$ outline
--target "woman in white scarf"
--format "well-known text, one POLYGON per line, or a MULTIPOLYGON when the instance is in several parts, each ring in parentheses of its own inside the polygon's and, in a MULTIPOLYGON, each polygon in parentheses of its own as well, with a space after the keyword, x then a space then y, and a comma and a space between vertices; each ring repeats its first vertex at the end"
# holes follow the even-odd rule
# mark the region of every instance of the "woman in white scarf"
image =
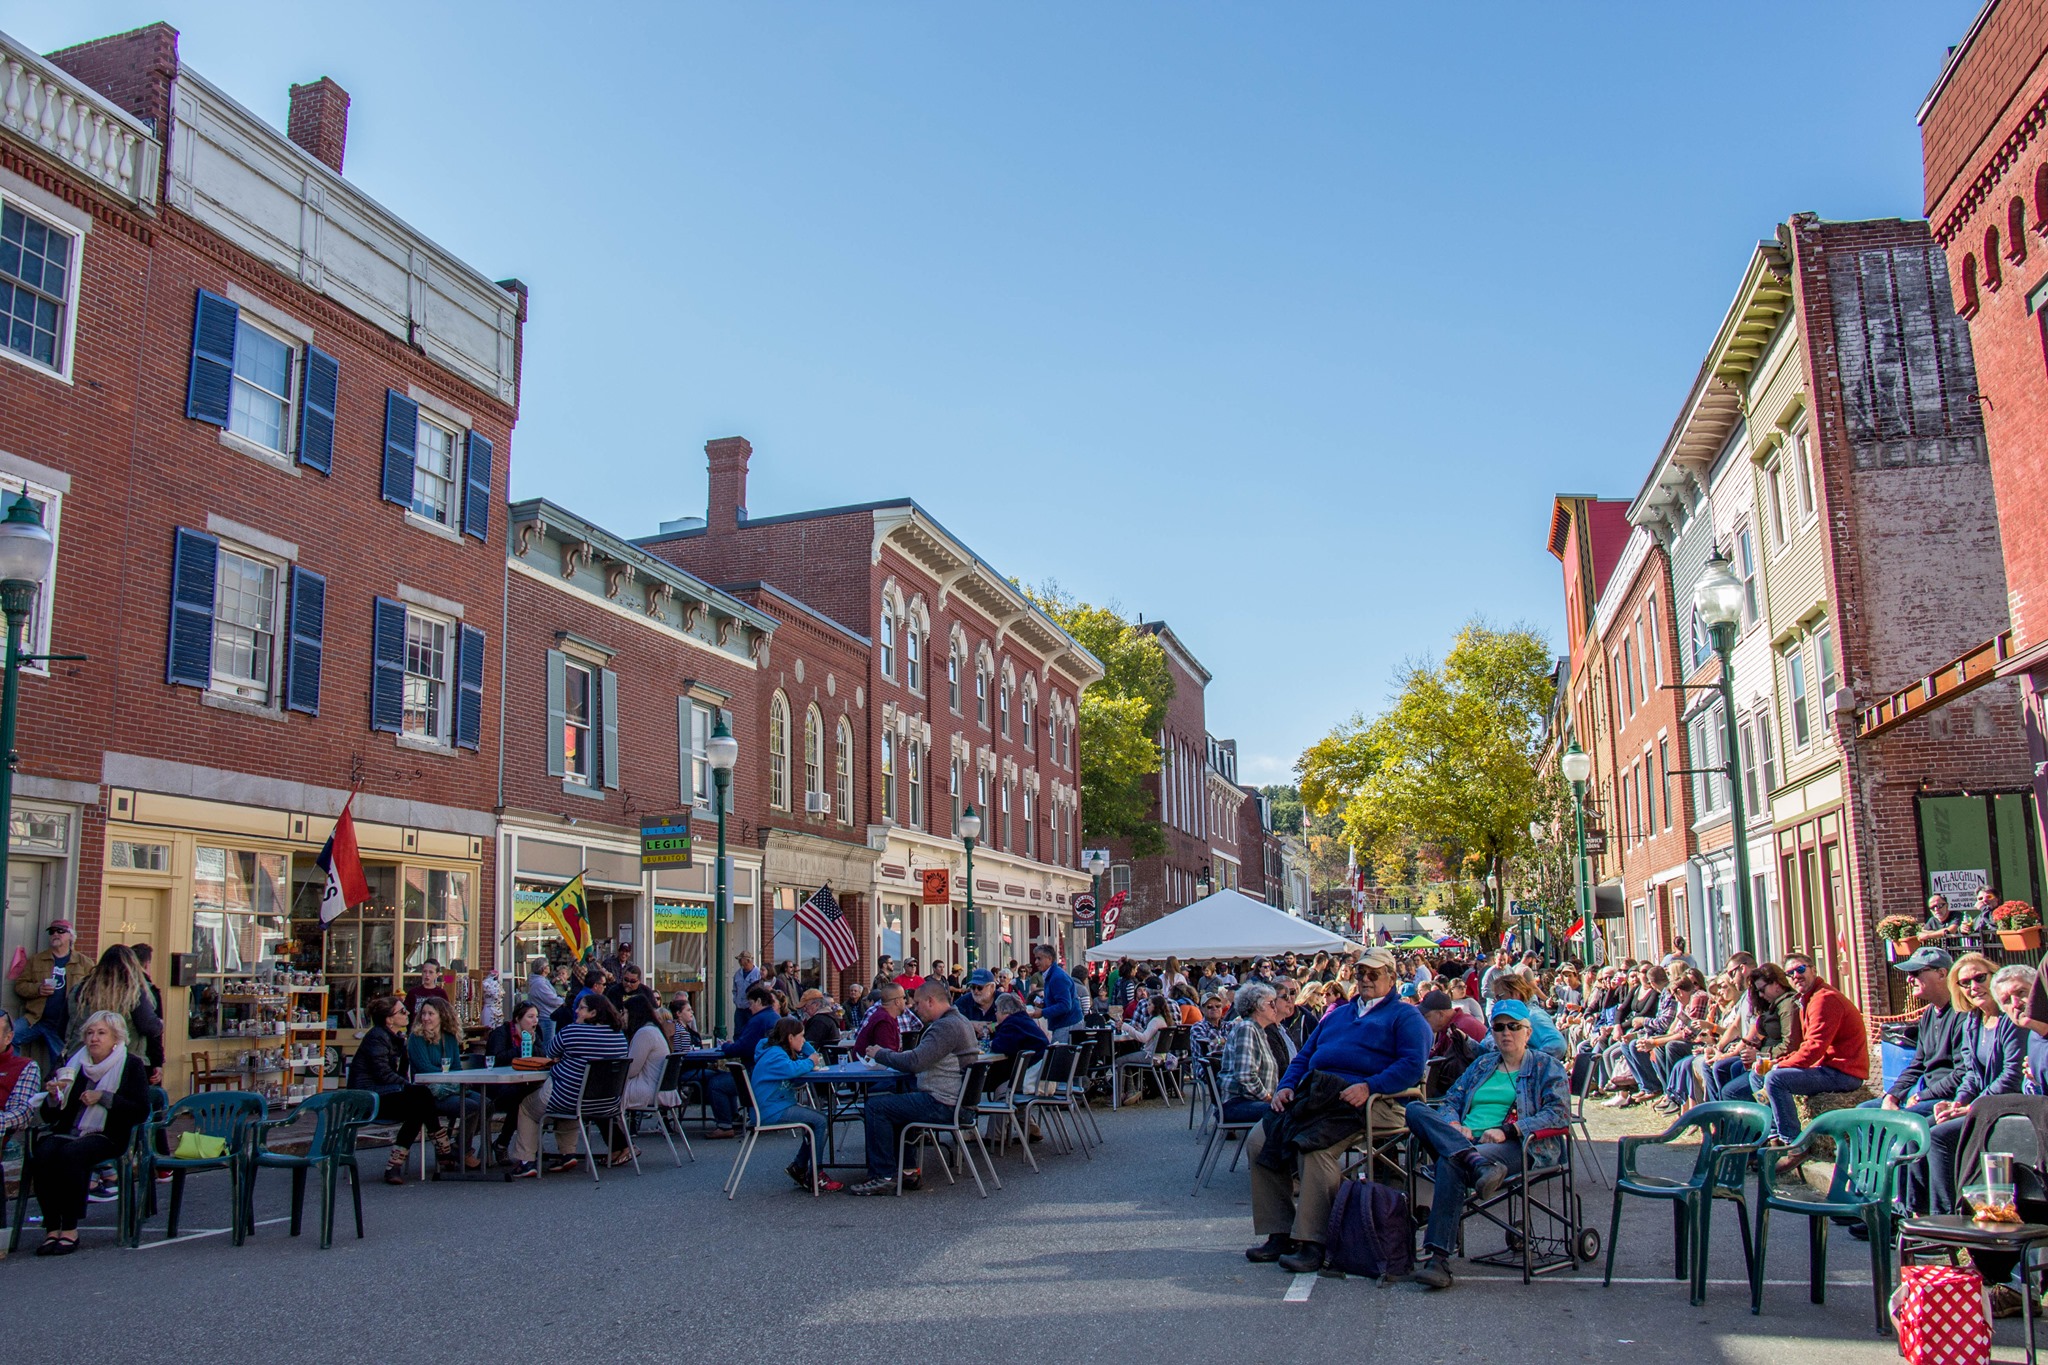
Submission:
POLYGON ((38 1142, 26 1172, 41 1206, 45 1236, 35 1255, 66 1255, 77 1250, 77 1226, 86 1208, 88 1179, 96 1166, 119 1157, 127 1146, 133 1129, 148 1113, 148 1067, 144 1059, 128 1054, 126 1020, 109 1010, 91 1014, 83 1029, 83 1045, 51 1076, 41 1113, 51 1130, 38 1142))

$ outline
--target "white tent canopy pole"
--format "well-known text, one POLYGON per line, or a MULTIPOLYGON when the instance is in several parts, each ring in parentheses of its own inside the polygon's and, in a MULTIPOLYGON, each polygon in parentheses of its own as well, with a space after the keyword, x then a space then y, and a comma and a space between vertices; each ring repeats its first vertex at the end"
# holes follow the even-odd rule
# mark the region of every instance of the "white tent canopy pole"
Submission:
POLYGON ((1288 914, 1236 890, 1221 890, 1169 915, 1087 950, 1088 961, 1115 961, 1126 957, 1138 961, 1188 960, 1257 957, 1292 952, 1360 952, 1360 944, 1288 914))

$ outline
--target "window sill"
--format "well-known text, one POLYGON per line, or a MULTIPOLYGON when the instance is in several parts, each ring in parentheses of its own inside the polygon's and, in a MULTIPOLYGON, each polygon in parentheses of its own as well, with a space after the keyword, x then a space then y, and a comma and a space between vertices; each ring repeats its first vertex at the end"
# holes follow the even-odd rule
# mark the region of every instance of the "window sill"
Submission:
POLYGON ((580 783, 573 782, 565 779, 562 783, 562 790, 565 795, 572 795, 601 802, 608 799, 605 790, 580 783))
POLYGON ((207 707, 279 723, 286 723, 286 715, 275 707, 209 691, 200 693, 200 705, 207 707))
POLYGON ((424 517, 409 508, 404 511, 405 521, 412 526, 457 544, 461 544, 463 539, 462 532, 424 517))
POLYGON ((453 756, 458 750, 452 745, 401 732, 394 736, 397 746, 402 749, 453 756))
POLYGON ((299 469, 290 457, 224 428, 217 429, 218 443, 224 447, 250 457, 278 472, 294 477, 299 477, 299 469))
POLYGON ((0 358, 10 361, 43 377, 51 379, 68 386, 72 386, 74 381, 69 373, 51 367, 6 347, 0 347, 0 358))

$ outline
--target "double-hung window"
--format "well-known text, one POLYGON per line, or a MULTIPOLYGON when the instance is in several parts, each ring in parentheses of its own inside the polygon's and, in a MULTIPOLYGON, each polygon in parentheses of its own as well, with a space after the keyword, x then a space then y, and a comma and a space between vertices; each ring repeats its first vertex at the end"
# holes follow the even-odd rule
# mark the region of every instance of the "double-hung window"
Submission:
POLYGON ((1737 534, 1736 541, 1737 557, 1737 568, 1743 588, 1743 624, 1746 628, 1758 619, 1759 605, 1755 557, 1750 529, 1745 525, 1737 534))
POLYGON ((1022 699, 1020 705, 1020 725, 1023 745, 1028 750, 1032 749, 1035 743, 1034 726, 1034 710, 1032 697, 1027 693, 1022 699))
POLYGON ((922 829, 924 824, 924 805, 922 771, 923 750, 919 741, 908 741, 905 746, 905 755, 904 759, 906 792, 907 822, 910 827, 922 829))
POLYGON ((822 796, 824 791, 822 719, 816 706, 810 706, 806 711, 803 737, 804 785, 807 813, 814 804, 809 798, 822 796))
POLYGON ((1796 646, 1786 652, 1785 665, 1795 748, 1804 749, 1811 741, 1811 721, 1809 691, 1805 657, 1801 648, 1796 646))
POLYGON ((881 614, 878 639, 880 654, 880 669, 884 677, 893 678, 895 674, 895 650, 896 618, 892 608, 885 605, 881 614))
POLYGON ((81 236, 29 212, 11 200, 0 200, 0 330, 0 344, 8 354, 63 376, 69 372, 72 331, 77 295, 77 267, 81 236))
POLYGON ((570 653, 559 649, 547 651, 548 773, 561 779, 565 793, 597 795, 600 788, 617 789, 621 786, 619 744, 619 675, 596 661, 608 656, 586 646, 587 652, 570 653))
POLYGON ((589 787, 597 775, 593 752, 592 732, 597 713, 597 687, 594 669, 580 662, 565 662, 563 674, 562 746, 565 781, 589 787))
POLYGON ((715 721, 714 707, 682 697, 679 701, 679 731, 685 757, 684 767, 687 785, 684 795, 695 811, 707 817, 714 813, 714 785, 708 757, 708 744, 715 721))
POLYGON ((243 316, 238 319, 234 359, 232 396, 228 430, 281 455, 289 453, 291 445, 294 379, 297 356, 296 346, 243 316))
POLYGON ((1789 434, 1786 442, 1787 458, 1792 464, 1793 483, 1796 492, 1799 517, 1802 525, 1814 517, 1818 509, 1808 430, 1803 427, 1789 434))
POLYGON ((1035 858, 1037 854, 1037 845, 1035 829, 1036 813, 1036 800, 1034 794, 1027 788, 1022 795, 1024 827, 1024 853, 1027 858, 1035 858))
POLYGON ((453 428, 423 414, 418 420, 414 467, 412 511, 422 518, 443 525, 456 525, 459 466, 459 435, 453 428))
POLYGON ((838 721, 835 763, 837 818, 841 825, 851 825, 854 817, 853 731, 850 721, 843 717, 838 721))
POLYGON ((339 380, 339 362, 311 345, 312 332, 277 311, 253 301, 242 303, 199 289, 195 302, 193 339, 187 390, 186 417, 224 428, 224 442, 279 464, 290 458, 323 474, 332 472, 339 380))
POLYGON ((224 545, 219 548, 215 578, 212 683, 213 691, 266 706, 273 704, 278 657, 279 567, 275 561, 224 545))
POLYGON ((451 622, 413 609, 407 612, 403 732, 417 739, 441 745, 449 743, 452 717, 451 699, 454 657, 451 622))
POLYGON ((904 643, 905 673, 906 686, 913 692, 921 692, 923 687, 922 652, 923 634, 913 621, 906 627, 904 643))
MULTIPOLYGON (((285 561, 287 547, 271 553, 224 541, 211 534, 182 528, 175 532, 171 570, 172 590, 166 681, 240 703, 318 714, 322 666, 326 578, 285 561)), ((379 637, 374 643, 397 660, 399 645, 379 637)))
POLYGON ((1832 629, 1830 625, 1823 624, 1814 629, 1812 636, 1817 662, 1816 667, 1819 686, 1819 706, 1825 711, 1838 687, 1838 681, 1832 629))
POLYGON ((977 665, 975 677, 975 687, 978 723, 985 728, 989 725, 989 676, 985 667, 977 665))
POLYGON ((949 707, 954 714, 959 714, 961 707, 961 683, 962 661, 960 650, 957 645, 950 650, 947 661, 947 679, 949 707))
POLYGON ((956 754, 951 761, 949 775, 949 791, 951 802, 952 829, 957 829, 962 812, 962 798, 964 791, 963 761, 956 754))
POLYGON ((778 691, 771 697, 768 740, 769 780, 769 800, 771 808, 787 812, 791 807, 790 720, 789 705, 783 693, 778 691))
POLYGON ((1005 851, 1014 851, 1013 835, 1012 816, 1011 784, 1005 780, 1001 788, 1002 846, 1005 851))
POLYGON ((893 820, 897 817, 895 737, 886 731, 881 738, 880 769, 882 788, 882 813, 885 820, 893 820))
POLYGON ((1011 684, 1006 680, 1000 684, 999 694, 1000 733, 1007 739, 1011 733, 1011 684))

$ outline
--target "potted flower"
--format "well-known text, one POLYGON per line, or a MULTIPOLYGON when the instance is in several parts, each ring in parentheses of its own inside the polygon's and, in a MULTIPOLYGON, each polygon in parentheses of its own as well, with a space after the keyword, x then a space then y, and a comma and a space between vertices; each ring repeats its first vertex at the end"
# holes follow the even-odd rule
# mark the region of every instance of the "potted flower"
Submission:
POLYGON ((1906 914, 1893 914, 1881 918, 1875 926, 1876 936, 1890 944, 1893 960, 1898 961, 1910 956, 1918 947, 1922 922, 1917 917, 1906 914))
POLYGON ((1999 933, 2003 946, 2009 951, 2039 951, 2042 942, 2041 915, 2033 906, 2019 900, 2009 900, 1997 907, 1992 914, 1992 923, 1999 933))

